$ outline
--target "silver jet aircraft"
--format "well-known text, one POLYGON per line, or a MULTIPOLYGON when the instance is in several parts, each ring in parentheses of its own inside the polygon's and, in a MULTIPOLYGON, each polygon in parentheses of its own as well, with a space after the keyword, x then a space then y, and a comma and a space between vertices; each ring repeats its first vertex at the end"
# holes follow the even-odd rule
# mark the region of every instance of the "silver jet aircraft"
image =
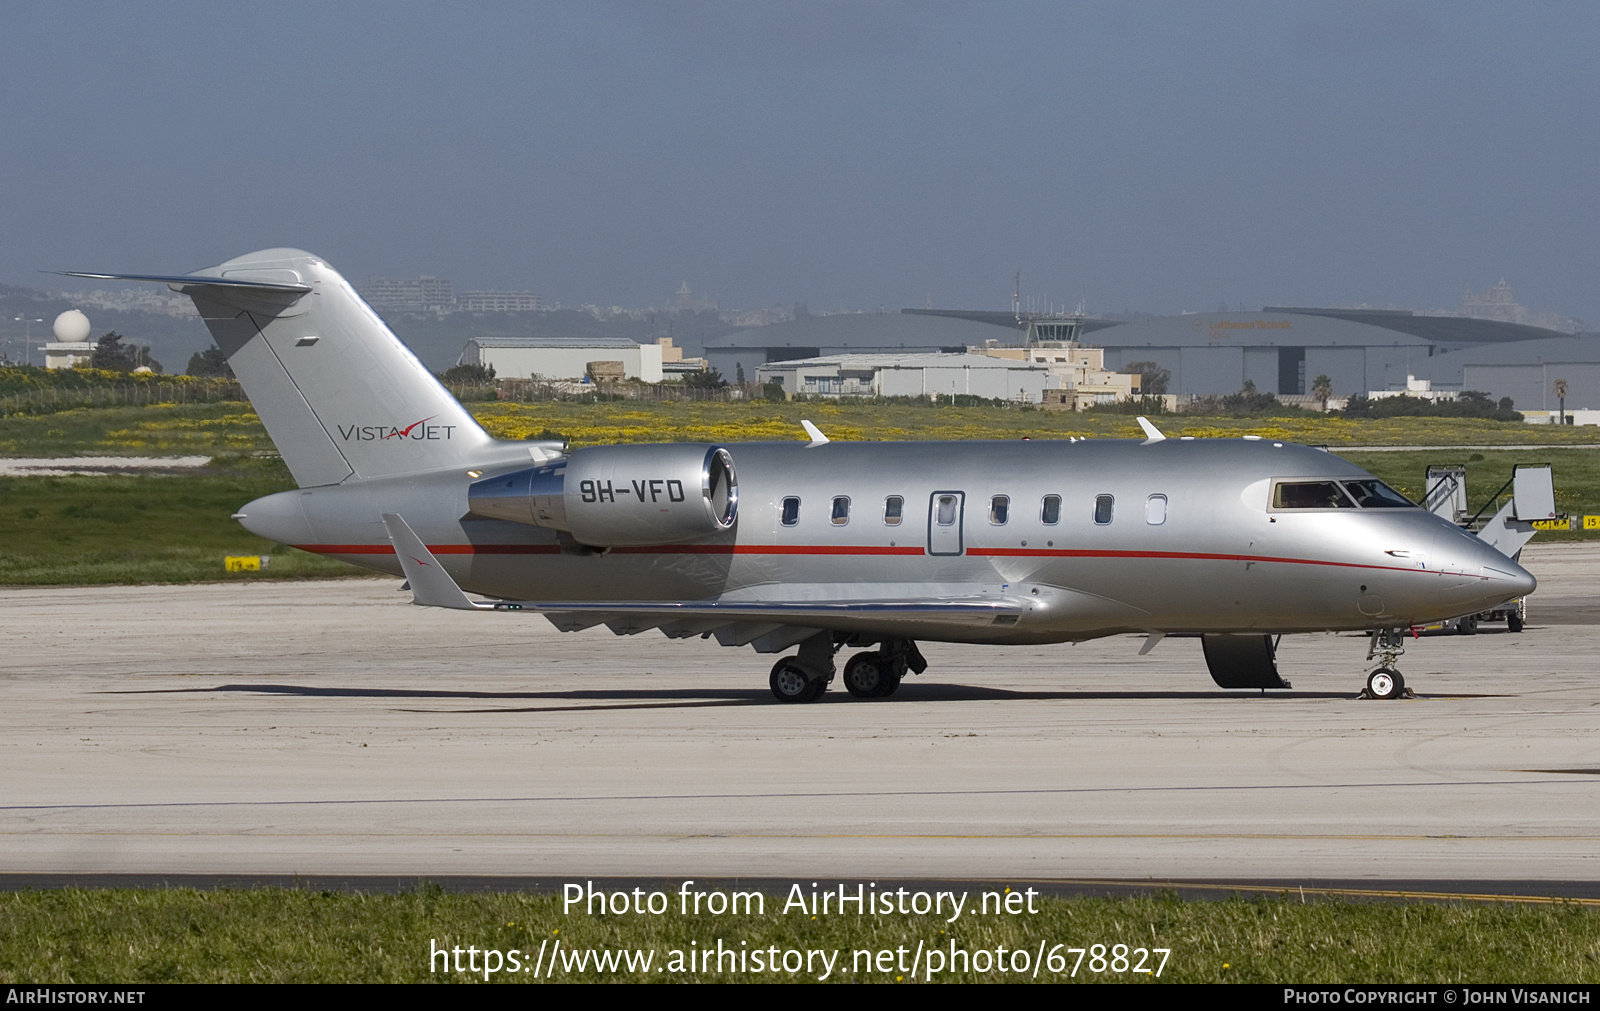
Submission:
POLYGON ((836 652, 852 648, 842 680, 855 697, 889 696, 905 674, 926 668, 917 641, 1034 645, 1144 632, 1144 653, 1166 636, 1200 637, 1212 678, 1224 688, 1285 688, 1274 661, 1276 635, 1333 630, 1370 630, 1368 695, 1392 699, 1406 690, 1394 663, 1406 627, 1477 612, 1533 591, 1535 579, 1508 556, 1407 500, 1362 469, 1319 449, 1265 439, 1168 439, 1142 418, 1145 440, 833 443, 808 423, 809 443, 596 445, 569 451, 561 443, 502 441, 488 435, 331 266, 304 251, 272 248, 186 275, 75 275, 160 282, 191 297, 300 487, 247 503, 235 518, 259 536, 406 578, 418 605, 540 613, 566 631, 603 624, 619 635, 658 629, 672 638, 702 637, 784 656, 771 668, 770 690, 785 703, 815 701, 834 678, 836 652))

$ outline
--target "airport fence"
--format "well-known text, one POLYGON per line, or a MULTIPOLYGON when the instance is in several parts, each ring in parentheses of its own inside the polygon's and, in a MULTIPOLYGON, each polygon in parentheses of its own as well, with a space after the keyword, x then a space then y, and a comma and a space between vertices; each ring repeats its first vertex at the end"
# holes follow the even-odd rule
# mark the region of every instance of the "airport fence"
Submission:
POLYGON ((223 379, 190 380, 163 382, 144 381, 125 384, 98 385, 75 388, 45 387, 0 394, 0 416, 49 414, 67 410, 86 408, 242 401, 246 400, 238 381, 223 379))

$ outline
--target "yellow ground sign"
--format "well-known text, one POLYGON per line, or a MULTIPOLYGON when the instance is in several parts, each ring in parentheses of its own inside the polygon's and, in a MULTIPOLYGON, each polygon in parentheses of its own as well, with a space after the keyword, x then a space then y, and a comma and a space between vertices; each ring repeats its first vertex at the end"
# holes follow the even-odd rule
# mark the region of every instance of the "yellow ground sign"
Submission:
POLYGON ((1588 530, 1600 530, 1600 516, 1592 515, 1587 515, 1583 517, 1583 529, 1588 530))
POLYGON ((224 560, 225 570, 229 572, 254 571, 259 571, 267 567, 270 559, 262 556, 254 555, 250 556, 225 556, 224 560))
POLYGON ((1531 522, 1535 530, 1565 530, 1569 529, 1569 520, 1537 520, 1531 522))

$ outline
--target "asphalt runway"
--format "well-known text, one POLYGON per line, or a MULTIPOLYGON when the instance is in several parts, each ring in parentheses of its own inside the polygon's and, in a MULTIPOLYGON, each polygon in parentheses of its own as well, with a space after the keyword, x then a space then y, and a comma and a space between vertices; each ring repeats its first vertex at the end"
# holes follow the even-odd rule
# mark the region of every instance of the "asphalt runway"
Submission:
POLYGON ((837 684, 817 705, 778 705, 765 687, 772 657, 651 634, 619 639, 603 629, 563 635, 535 615, 416 609, 395 579, 0 590, 0 872, 19 880, 101 880, 100 875, 390 876, 487 879, 1048 880, 1460 883, 1467 889, 1512 881, 1591 893, 1600 873, 1600 546, 1531 546, 1523 561, 1541 580, 1523 635, 1486 625, 1480 634, 1412 640, 1401 666, 1417 700, 1362 702, 1364 637, 1288 636, 1279 655, 1292 692, 1225 692, 1211 685, 1197 640, 1168 640, 1142 658, 1136 636, 1052 647, 925 646, 932 667, 889 700, 855 701, 837 684))

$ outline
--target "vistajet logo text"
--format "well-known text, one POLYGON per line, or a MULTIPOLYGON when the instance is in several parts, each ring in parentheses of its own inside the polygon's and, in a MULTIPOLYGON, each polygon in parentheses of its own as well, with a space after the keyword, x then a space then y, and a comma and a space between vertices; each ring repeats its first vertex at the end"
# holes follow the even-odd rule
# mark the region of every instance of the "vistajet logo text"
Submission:
POLYGON ((342 440, 359 442, 388 440, 439 441, 451 439, 455 425, 434 425, 426 424, 436 416, 430 416, 403 427, 391 425, 339 425, 338 430, 342 440))

